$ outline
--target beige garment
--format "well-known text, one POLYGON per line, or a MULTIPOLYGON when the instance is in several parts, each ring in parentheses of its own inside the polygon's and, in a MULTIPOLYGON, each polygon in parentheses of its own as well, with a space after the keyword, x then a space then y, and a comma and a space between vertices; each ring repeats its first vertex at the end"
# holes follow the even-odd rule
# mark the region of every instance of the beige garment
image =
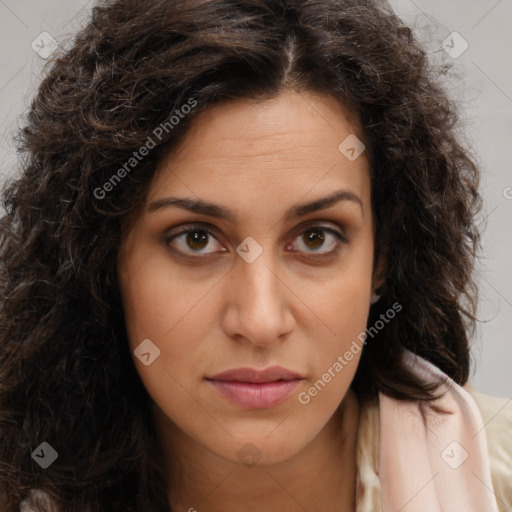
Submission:
POLYGON ((500 512, 512 512, 512 399, 493 396, 484 394, 468 389, 478 406, 484 420, 491 470, 491 475, 498 506, 500 512))
MULTIPOLYGON (((512 512, 512 399, 491 396, 479 393, 467 386, 466 390, 476 403, 482 417, 487 444, 493 491, 499 512, 512 512)), ((379 399, 372 402, 361 406, 357 446, 357 461, 358 467, 356 497, 357 503, 356 512, 383 512, 381 485, 379 478, 379 450, 380 440, 379 399)), ((475 479, 475 485, 479 493, 492 493, 485 486, 475 479)), ((467 512, 464 510, 450 510, 448 512, 467 512)), ((443 512, 449 509, 441 508, 443 512)), ((434 419, 431 425, 436 424, 434 419)), ((399 506, 395 512, 399 512, 399 506)), ((412 453, 411 458, 416 454, 412 453)))

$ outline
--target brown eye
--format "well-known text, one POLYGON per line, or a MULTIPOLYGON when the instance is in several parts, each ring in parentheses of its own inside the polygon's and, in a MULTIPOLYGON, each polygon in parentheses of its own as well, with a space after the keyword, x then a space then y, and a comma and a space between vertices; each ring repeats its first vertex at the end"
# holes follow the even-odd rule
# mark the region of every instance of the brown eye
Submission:
MULTIPOLYGON (((200 225, 192 225, 174 234, 165 237, 165 244, 171 246, 172 249, 183 255, 196 256, 204 256, 218 252, 225 252, 226 250, 218 241, 212 231, 200 225)), ((341 233, 331 228, 320 226, 314 226, 301 232, 292 245, 298 244, 298 252, 305 253, 313 257, 321 258, 334 255, 338 250, 342 243, 347 243, 348 241, 341 233)))
POLYGON ((173 235, 165 237, 165 243, 171 246, 179 252, 188 255, 194 255, 211 254, 216 252, 223 252, 222 248, 220 251, 218 247, 222 247, 210 230, 202 226, 195 226, 193 225, 173 235))
POLYGON ((190 232, 186 233, 185 244, 192 249, 196 250, 200 250, 207 246, 207 240, 209 235, 204 231, 195 230, 190 232))
POLYGON ((314 257, 319 257, 330 256, 337 252, 342 243, 347 243, 348 241, 341 233, 333 229, 321 226, 314 226, 305 230, 296 238, 296 242, 299 252, 303 252, 314 257))
POLYGON ((322 246, 325 240, 325 238, 321 231, 321 230, 312 229, 307 231, 303 233, 303 239, 306 245, 312 249, 316 249, 322 246))

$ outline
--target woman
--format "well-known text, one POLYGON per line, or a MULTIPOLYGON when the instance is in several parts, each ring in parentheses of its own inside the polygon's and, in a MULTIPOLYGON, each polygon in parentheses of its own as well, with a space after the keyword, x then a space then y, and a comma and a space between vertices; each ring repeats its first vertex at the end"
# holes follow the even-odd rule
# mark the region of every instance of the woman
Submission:
POLYGON ((129 511, 375 511, 507 510, 511 505, 511 444, 502 437, 512 422, 511 408, 499 400, 500 413, 492 417, 489 398, 467 391, 470 339, 475 324, 476 294, 471 269, 480 242, 474 219, 480 207, 477 167, 455 134, 457 115, 411 32, 385 5, 359 0, 288 1, 120 0, 100 3, 70 49, 56 57, 33 102, 20 141, 26 156, 22 175, 3 190, 6 213, 1 222, 1 490, 2 510, 129 511))

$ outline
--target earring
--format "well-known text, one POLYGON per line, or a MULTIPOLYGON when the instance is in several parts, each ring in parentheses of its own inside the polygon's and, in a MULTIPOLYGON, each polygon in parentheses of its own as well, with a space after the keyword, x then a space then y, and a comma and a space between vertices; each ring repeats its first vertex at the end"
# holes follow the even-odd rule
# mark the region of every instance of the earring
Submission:
POLYGON ((372 289, 372 293, 370 302, 371 304, 375 304, 381 297, 381 295, 377 295, 372 289))

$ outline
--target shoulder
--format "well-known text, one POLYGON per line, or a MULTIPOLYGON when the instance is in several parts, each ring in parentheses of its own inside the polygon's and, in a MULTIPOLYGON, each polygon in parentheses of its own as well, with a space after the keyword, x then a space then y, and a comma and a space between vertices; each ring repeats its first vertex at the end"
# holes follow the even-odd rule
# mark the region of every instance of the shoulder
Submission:
POLYGON ((485 426, 485 433, 488 449, 491 475, 499 509, 505 511, 512 510, 512 399, 479 393, 470 387, 465 387, 478 406, 485 426))
MULTIPOLYGON (((404 361, 425 384, 435 383, 440 385, 438 398, 432 401, 397 400, 379 393, 380 441, 379 468, 384 499, 384 491, 389 501, 404 493, 402 487, 416 488, 419 474, 423 480, 436 477, 435 484, 430 490, 431 503, 441 502, 446 510, 483 510, 497 512, 512 512, 512 441, 509 437, 512 425, 511 410, 507 399, 470 393, 470 389, 460 386, 433 364, 411 352, 405 352, 404 361), (393 478, 399 464, 404 477, 399 485, 393 478), (398 463, 396 451, 400 451, 398 463)), ((425 502, 425 493, 421 494, 425 502)))
MULTIPOLYGON (((437 499, 446 501, 446 510, 452 510, 453 501, 461 500, 467 503, 465 509, 512 512, 512 400, 478 393, 467 387, 461 387, 453 382, 441 399, 432 403, 417 401, 395 399, 380 393, 377 401, 361 402, 360 419, 357 447, 357 512, 380 511, 384 493, 389 496, 389 486, 398 494, 403 491, 404 481, 429 468, 433 471, 432 480, 439 474, 443 477, 436 480, 437 499), (447 458, 456 455, 454 448, 443 457, 438 456, 452 446, 454 440, 458 440, 458 444, 468 449, 469 464, 450 464, 447 458), (487 489, 483 492, 481 486, 475 486, 475 475, 487 489), (490 501, 490 489, 494 489, 493 505, 490 501), (481 506, 476 503, 473 509, 470 504, 483 501, 488 504, 481 506), (400 481, 395 479, 398 470, 403 477, 400 481), (487 469, 487 478, 482 471, 484 465, 487 469)), ((416 358, 416 373, 433 376, 444 375, 437 369, 416 358)))

